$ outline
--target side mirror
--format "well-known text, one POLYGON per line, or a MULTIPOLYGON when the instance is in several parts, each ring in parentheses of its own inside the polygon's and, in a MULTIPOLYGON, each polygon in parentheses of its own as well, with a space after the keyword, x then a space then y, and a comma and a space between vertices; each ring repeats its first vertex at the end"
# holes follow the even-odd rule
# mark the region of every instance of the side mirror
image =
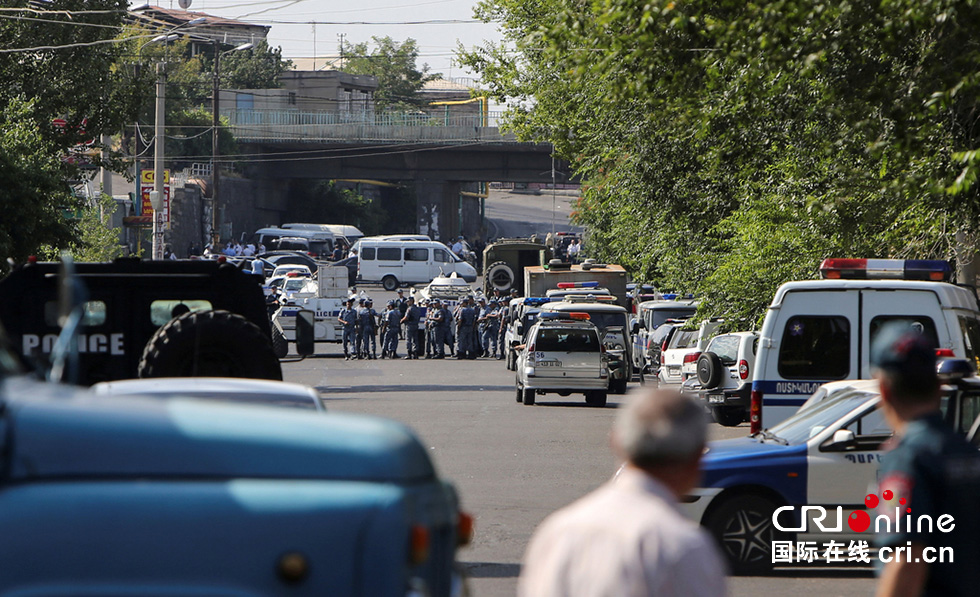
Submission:
POLYGON ((834 434, 830 441, 823 446, 824 450, 829 451, 842 451, 855 446, 856 442, 854 433, 850 430, 846 429, 838 429, 834 434))
POLYGON ((642 325, 641 323, 634 322, 631 332, 634 335, 638 334, 639 330, 641 329, 642 325))
POLYGON ((518 323, 516 327, 516 334, 519 336, 523 336, 524 332, 523 325, 524 324, 518 323))
POLYGON ((313 355, 315 351, 314 332, 314 313, 312 310, 299 310, 296 316, 295 325, 295 333, 297 354, 304 357, 313 355))

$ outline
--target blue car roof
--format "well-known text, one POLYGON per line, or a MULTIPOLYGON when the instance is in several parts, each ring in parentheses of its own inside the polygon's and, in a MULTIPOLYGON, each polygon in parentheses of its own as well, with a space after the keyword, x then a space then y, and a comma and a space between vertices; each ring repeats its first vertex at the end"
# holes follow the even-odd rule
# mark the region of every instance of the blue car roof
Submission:
POLYGON ((95 397, 83 392, 54 392, 32 388, 26 380, 6 380, 8 416, 7 448, 12 459, 7 479, 35 479, 48 477, 147 478, 175 477, 317 479, 407 483, 435 479, 435 472, 427 453, 413 433, 402 424, 377 417, 181 399, 165 400, 95 397))

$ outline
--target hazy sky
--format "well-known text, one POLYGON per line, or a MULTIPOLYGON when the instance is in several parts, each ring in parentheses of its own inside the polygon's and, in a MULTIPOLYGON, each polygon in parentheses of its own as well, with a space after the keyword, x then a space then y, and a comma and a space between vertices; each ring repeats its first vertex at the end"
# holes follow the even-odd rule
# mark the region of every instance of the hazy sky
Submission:
MULTIPOLYGON (((272 26, 267 40, 273 47, 281 46, 284 57, 291 58, 337 55, 341 34, 350 43, 369 41, 372 36, 389 36, 398 41, 411 37, 417 40, 420 52, 419 65, 427 63, 433 72, 440 72, 447 78, 472 76, 452 63, 457 39, 468 47, 480 44, 486 39, 499 39, 495 26, 471 21, 476 0, 358 0, 354 2, 340 2, 336 0, 191 0, 190 10, 272 26), (450 23, 406 24, 414 21, 455 21, 450 23), (354 22, 365 22, 373 24, 350 24, 354 22)), ((150 4, 168 8, 180 8, 177 0, 150 0, 150 4)), ((139 1, 130 1, 131 7, 144 3, 139 1)))

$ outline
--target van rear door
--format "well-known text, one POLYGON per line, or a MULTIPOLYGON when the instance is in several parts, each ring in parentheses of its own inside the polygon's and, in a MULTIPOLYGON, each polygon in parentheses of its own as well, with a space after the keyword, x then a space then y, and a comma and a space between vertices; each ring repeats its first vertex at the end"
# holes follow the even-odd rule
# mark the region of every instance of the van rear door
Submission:
MULTIPOLYGON (((904 289, 900 290, 861 290, 862 329, 867 332, 861 335, 861 364, 860 375, 854 376, 861 379, 871 379, 870 349, 879 331, 889 323, 902 322, 919 329, 930 339, 937 348, 954 348, 950 332, 946 323, 938 296, 933 291, 904 289)), ((965 356, 957 353, 957 357, 965 356)))
POLYGON ((761 395, 763 415, 762 427, 771 427, 794 413, 821 384, 831 381, 858 377, 859 371, 860 293, 842 290, 801 290, 786 292, 779 306, 773 307, 766 319, 760 339, 760 347, 766 348, 757 362, 752 391, 761 395))

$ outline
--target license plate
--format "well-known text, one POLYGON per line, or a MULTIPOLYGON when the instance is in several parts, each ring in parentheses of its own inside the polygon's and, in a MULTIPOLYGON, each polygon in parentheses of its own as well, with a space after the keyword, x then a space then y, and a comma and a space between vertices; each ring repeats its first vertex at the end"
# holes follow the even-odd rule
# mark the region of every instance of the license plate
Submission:
POLYGON ((724 395, 719 395, 715 394, 717 395, 708 395, 708 402, 711 403, 724 403, 725 399, 724 395))
POLYGON ((544 367, 561 367, 562 363, 559 361, 541 361, 536 363, 537 366, 544 367))
POLYGON ((679 366, 668 366, 667 369, 669 374, 674 375, 679 375, 681 371, 681 367, 679 366))

